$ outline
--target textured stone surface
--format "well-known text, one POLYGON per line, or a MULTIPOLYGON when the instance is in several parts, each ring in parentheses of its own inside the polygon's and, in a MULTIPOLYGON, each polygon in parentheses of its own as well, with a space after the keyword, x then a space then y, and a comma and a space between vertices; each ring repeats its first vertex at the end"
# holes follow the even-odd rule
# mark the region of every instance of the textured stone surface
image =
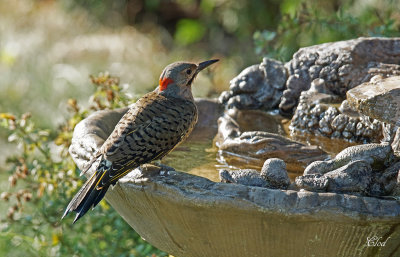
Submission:
POLYGON ((312 162, 318 160, 322 160, 326 158, 327 154, 317 146, 309 146, 286 138, 280 135, 263 131, 252 131, 242 132, 238 122, 227 113, 225 115, 219 118, 218 137, 217 145, 220 149, 220 153, 224 156, 234 155, 236 157, 241 157, 245 162, 260 166, 264 165, 264 160, 271 158, 277 158, 281 159, 286 163, 288 171, 297 172, 302 172, 305 167, 312 162))
POLYGON ((306 131, 317 135, 321 135, 332 138, 338 138, 353 142, 361 142, 363 143, 378 142, 382 139, 382 122, 368 117, 357 112, 349 106, 347 100, 342 101, 333 95, 317 92, 311 88, 310 90, 301 92, 299 103, 292 118, 290 127, 291 131, 306 131), (336 106, 341 103, 340 107, 336 106))
MULTIPOLYGON (((398 244, 400 237, 400 202, 373 198, 331 193, 300 192, 213 182, 207 179, 180 172, 170 171, 168 175, 145 173, 135 170, 118 182, 116 186, 108 191, 105 198, 141 236, 155 246, 177 257, 229 256, 233 257, 252 256, 292 256, 330 256, 333 252, 340 256, 371 256, 379 253, 379 256, 395 256, 400 255, 398 244), (366 239, 375 235, 383 235, 390 238, 385 246, 380 248, 365 247, 366 239)), ((75 129, 73 142, 70 149, 71 154, 81 170, 87 162, 87 157, 100 147, 124 112, 124 110, 98 112, 79 123, 75 129)))
POLYGON ((286 81, 286 70, 281 62, 268 58, 264 58, 261 64, 253 65, 245 69, 236 77, 230 81, 230 90, 222 93, 219 99, 220 103, 224 104, 228 109, 235 107, 239 109, 260 109, 269 110, 278 106, 286 81))
POLYGON ((334 159, 326 161, 320 161, 311 163, 304 171, 304 175, 311 174, 324 174, 346 165, 351 162, 356 160, 360 160, 364 161, 370 165, 375 170, 382 170, 390 165, 394 161, 395 157, 391 148, 390 144, 386 143, 380 144, 368 144, 360 145, 349 147, 340 152, 334 159))
POLYGON ((327 191, 331 192, 354 193, 354 192, 369 195, 369 187, 371 183, 372 179, 372 169, 370 165, 366 162, 361 160, 355 160, 333 171, 324 174, 329 180, 327 191))
POLYGON ((260 172, 256 170, 252 169, 226 170, 224 169, 219 172, 221 182, 228 183, 234 183, 249 186, 266 187, 276 189, 287 189, 290 184, 290 180, 288 174, 286 170, 286 165, 283 160, 276 158, 271 158, 266 160, 260 172))
POLYGON ((329 181, 327 177, 320 174, 311 174, 307 175, 301 176, 296 177, 295 182, 296 186, 299 188, 304 189, 315 192, 323 192, 327 190, 328 185, 329 181))
POLYGON ((396 162, 391 165, 383 171, 381 172, 376 172, 372 175, 374 175, 373 179, 373 184, 371 185, 370 194, 375 196, 396 195, 400 196, 400 191, 398 191, 400 188, 400 179, 399 175, 400 171, 400 162, 396 162))
POLYGON ((356 161, 351 161, 345 165, 324 174, 317 173, 311 174, 307 174, 297 177, 295 181, 297 187, 312 191, 324 191, 342 193, 357 193, 365 195, 370 195, 370 187, 373 177, 372 168, 368 163, 362 160, 354 160, 356 161))
POLYGON ((219 177, 220 175, 221 182, 228 183, 232 183, 244 185, 249 186, 265 187, 269 187, 269 183, 263 178, 261 176, 259 172, 255 170, 251 169, 242 169, 238 170, 221 170, 219 173, 219 177))
POLYGON ((270 158, 264 162, 264 164, 261 170, 261 177, 266 180, 269 184, 269 187, 274 188, 286 189, 290 184, 290 180, 286 169, 286 165, 284 161, 280 159, 276 158, 270 158))
POLYGON ((400 126, 400 76, 396 76, 388 78, 364 83, 354 88, 347 92, 347 98, 350 104, 364 114, 376 119, 399 126, 400 126))
POLYGON ((302 91, 308 90, 315 79, 322 80, 325 84, 327 90, 332 94, 344 97, 348 90, 364 82, 369 81, 374 75, 380 75, 384 77, 396 75, 400 75, 400 38, 358 38, 358 39, 328 43, 302 48, 294 54, 293 59, 285 65, 288 71, 288 77, 279 107, 282 113, 291 113, 296 106, 299 98, 302 91))

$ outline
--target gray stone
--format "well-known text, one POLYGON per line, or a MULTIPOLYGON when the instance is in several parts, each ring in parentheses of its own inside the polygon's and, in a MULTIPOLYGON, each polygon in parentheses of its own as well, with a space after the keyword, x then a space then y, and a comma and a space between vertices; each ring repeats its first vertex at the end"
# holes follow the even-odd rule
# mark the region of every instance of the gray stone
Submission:
POLYGON ((262 72, 260 72, 259 67, 259 65, 253 65, 244 69, 238 76, 231 80, 230 84, 230 90, 234 93, 232 94, 248 93, 252 93, 256 92, 264 81, 264 77, 262 72))
POLYGON ((276 158, 270 158, 264 162, 264 164, 261 170, 261 177, 269 183, 269 187, 273 188, 286 189, 290 184, 290 180, 286 169, 286 165, 284 161, 280 159, 276 158))
POLYGON ((227 108, 250 109, 260 109, 269 110, 278 106, 285 86, 286 78, 286 70, 281 62, 268 58, 264 58, 262 63, 259 65, 253 65, 244 69, 239 75, 230 81, 230 89, 229 93, 223 92, 219 98, 220 103, 225 104, 227 108))
MULTIPOLYGON (((362 160, 354 160, 334 170, 325 173, 312 171, 310 170, 304 173, 304 175, 296 178, 296 183, 297 187, 312 191, 324 191, 342 193, 356 193, 366 195, 370 195, 370 186, 373 180, 373 175, 371 166, 366 162, 362 160)), ((320 168, 326 163, 320 161, 320 168)))
POLYGON ((326 87, 332 94, 339 96, 344 97, 347 91, 352 88, 370 80, 374 76, 379 75, 386 77, 400 75, 400 54, 400 38, 359 38, 357 39, 328 43, 302 48, 294 54, 292 60, 285 65, 288 69, 288 79, 286 82, 286 88, 283 94, 279 106, 281 113, 291 113, 296 106, 298 102, 301 92, 308 90, 315 79, 323 79, 326 87))
POLYGON ((339 132, 342 132, 344 129, 348 121, 348 116, 347 116, 343 114, 339 114, 333 119, 331 124, 332 128, 339 132))
POLYGON ((328 157, 326 153, 316 146, 309 146, 286 138, 286 137, 272 133, 263 131, 254 131, 250 128, 245 129, 250 131, 241 132, 244 128, 240 121, 236 121, 233 116, 241 116, 234 113, 238 111, 234 109, 229 111, 230 115, 226 114, 218 119, 219 123, 217 141, 217 145, 219 149, 219 153, 226 159, 234 157, 235 161, 239 161, 258 166, 262 166, 265 160, 271 158, 279 158, 285 161, 289 171, 296 172, 302 172, 306 166, 312 162, 318 160, 322 160, 328 157))
POLYGON ((397 162, 391 165, 382 172, 376 172, 374 173, 373 182, 370 194, 374 196, 399 195, 400 191, 397 191, 400 189, 399 178, 398 176, 400 171, 400 162, 397 162))
POLYGON ((362 113, 378 120, 400 126, 400 76, 397 76, 388 78, 364 83, 354 88, 347 92, 347 99, 351 105, 362 113))
POLYGON ((349 147, 340 152, 334 159, 326 161, 320 161, 312 163, 304 169, 304 174, 323 174, 337 169, 348 164, 353 161, 359 160, 363 161, 367 163, 375 170, 381 170, 390 165, 394 161, 395 157, 392 150, 391 146, 387 143, 383 143, 381 144, 366 144, 349 147))
POLYGON ((366 162, 362 160, 355 160, 335 170, 325 173, 324 177, 328 178, 329 180, 327 191, 332 192, 349 193, 353 193, 355 192, 364 194, 369 196, 369 187, 372 180, 372 169, 370 165, 366 162))
POLYGON ((223 91, 220 95, 218 99, 218 102, 221 104, 223 104, 227 102, 231 96, 230 92, 228 91, 223 91))
POLYGON ((354 118, 358 118, 360 117, 360 113, 353 107, 351 106, 347 100, 343 100, 339 108, 339 111, 347 116, 354 118))
POLYGON ((394 196, 399 196, 400 198, 400 169, 397 174, 397 177, 396 182, 393 189, 391 194, 394 196))
POLYGON ((309 191, 320 192, 326 191, 329 182, 328 178, 320 174, 311 174, 309 175, 299 176, 295 178, 295 183, 298 188, 309 190, 309 191))
POLYGON ((267 181, 263 178, 261 177, 259 172, 256 170, 250 169, 228 170, 223 169, 219 173, 220 178, 221 182, 228 183, 232 183, 244 185, 249 186, 268 187, 269 185, 267 181))
POLYGON ((382 137, 382 123, 377 120, 372 120, 368 117, 359 113, 355 109, 351 108, 346 100, 343 101, 337 96, 320 92, 329 92, 322 88, 318 88, 314 86, 308 90, 301 93, 300 100, 292 119, 290 128, 292 132, 301 131, 306 131, 318 135, 322 135, 328 137, 345 139, 351 142, 360 142, 364 143, 375 142, 379 142, 382 137), (340 108, 336 108, 339 102, 342 102, 340 108))
POLYGON ((264 71, 266 83, 279 90, 283 90, 285 86, 287 76, 286 75, 286 70, 283 66, 281 62, 268 58, 263 58, 263 60, 259 67, 260 69, 264 71))

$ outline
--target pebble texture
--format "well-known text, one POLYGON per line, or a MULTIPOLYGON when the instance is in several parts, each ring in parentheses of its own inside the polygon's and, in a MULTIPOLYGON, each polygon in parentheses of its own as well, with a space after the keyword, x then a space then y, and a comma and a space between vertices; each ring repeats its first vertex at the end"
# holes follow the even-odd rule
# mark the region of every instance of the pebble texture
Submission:
POLYGON ((278 189, 287 189, 290 184, 290 180, 288 174, 286 170, 286 165, 283 160, 276 158, 272 158, 267 160, 266 160, 260 172, 256 170, 250 169, 228 170, 221 170, 219 174, 221 182, 228 183, 234 183, 249 186, 265 187, 269 188, 278 189))
POLYGON ((219 99, 220 103, 224 104, 229 109, 235 107, 239 109, 260 109, 269 110, 277 107, 279 103, 285 86, 286 78, 286 70, 281 62, 268 58, 264 58, 261 64, 252 65, 243 70, 238 76, 231 80, 229 90, 222 93, 219 99))
POLYGON ((372 180, 372 169, 370 165, 366 162, 361 160, 355 160, 357 161, 352 161, 345 165, 332 171, 328 172, 324 174, 312 174, 296 177, 295 183, 298 188, 302 188, 311 191, 319 192, 320 191, 324 191, 340 193, 357 193, 365 195, 370 195, 369 191, 372 180))
POLYGON ((313 81, 317 79, 322 80, 331 94, 344 97, 348 90, 370 80, 373 76, 378 75, 385 77, 389 76, 400 75, 400 38, 358 38, 358 39, 328 43, 302 48, 294 54, 293 59, 284 65, 288 72, 288 77, 279 107, 281 112, 290 114, 297 105, 301 92, 309 89, 313 81))
POLYGON ((290 184, 290 180, 286 169, 286 165, 284 161, 280 159, 276 158, 270 158, 265 161, 263 166, 261 170, 261 177, 266 180, 269 184, 271 188, 286 189, 290 184))
POLYGON ((232 183, 244 185, 249 186, 266 187, 270 187, 270 185, 260 174, 257 170, 249 169, 241 169, 237 170, 221 170, 219 173, 219 177, 220 175, 221 182, 228 183, 232 183))
POLYGON ((323 174, 341 167, 351 162, 356 160, 360 160, 364 161, 370 165, 375 170, 381 170, 390 165, 394 161, 395 157, 392 150, 391 146, 387 143, 383 143, 381 144, 366 144, 349 147, 338 153, 334 159, 326 161, 320 161, 312 163, 304 170, 304 174, 323 174))
POLYGON ((334 159, 327 161, 319 161, 311 163, 305 170, 303 175, 296 178, 295 182, 297 187, 312 191, 322 191, 348 193, 353 193, 372 196, 396 196, 398 183, 397 181, 400 168, 400 164, 396 162, 397 160, 389 143, 383 143, 381 144, 369 144, 359 145, 347 148, 338 154, 334 159))
MULTIPOLYGON (((294 113, 291 127, 293 131, 305 131, 315 134, 333 138, 339 138, 354 142, 368 143, 373 142, 379 142, 382 138, 382 125, 380 121, 391 122, 399 115, 393 112, 398 112, 397 103, 394 98, 388 110, 384 110, 385 114, 379 119, 380 113, 374 116, 368 113, 374 112, 370 102, 365 106, 367 115, 361 115, 356 111, 351 111, 354 115, 337 108, 339 104, 346 105, 345 97, 347 91, 365 82, 374 81, 378 77, 382 78, 400 75, 400 38, 358 38, 358 39, 329 43, 302 48, 294 54, 292 60, 285 64, 264 57, 262 64, 248 67, 230 82, 230 89, 220 94, 219 101, 228 109, 236 108, 241 109, 255 109, 270 110, 279 107, 280 113, 289 116, 294 113)), ((377 107, 384 107, 383 101, 374 101, 377 107)))
POLYGON ((310 91, 304 91, 301 94, 299 103, 292 118, 290 127, 291 131, 306 131, 318 135, 322 135, 331 138, 339 138, 354 142, 370 143, 371 142, 378 142, 383 138, 382 131, 383 124, 379 121, 358 113, 348 107, 348 103, 347 100, 343 101, 339 108, 335 106, 335 99, 333 96, 322 93, 310 91))

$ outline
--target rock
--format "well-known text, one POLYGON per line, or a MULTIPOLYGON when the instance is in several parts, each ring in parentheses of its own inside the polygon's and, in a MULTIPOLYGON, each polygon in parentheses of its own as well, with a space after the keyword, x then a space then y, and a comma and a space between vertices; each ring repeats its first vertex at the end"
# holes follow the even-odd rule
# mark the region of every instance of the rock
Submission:
POLYGON ((226 105, 228 109, 232 108, 245 109, 258 109, 269 110, 277 107, 279 103, 286 80, 286 70, 281 62, 268 58, 264 58, 261 64, 253 65, 245 69, 236 77, 230 81, 230 91, 222 93, 219 98, 219 102, 226 105))
MULTIPOLYGON (((299 104, 292 119, 290 128, 292 132, 302 132, 306 131, 318 135, 322 135, 327 137, 344 139, 351 142, 360 142, 364 143, 371 142, 379 142, 382 137, 382 123, 377 120, 372 120, 349 107, 349 105, 346 100, 342 101, 341 106, 337 108, 338 103, 342 100, 337 96, 319 92, 313 88, 310 89, 301 93, 299 104)), ((318 89, 321 91, 326 92, 325 89, 318 89)))
POLYGON ((400 162, 397 162, 391 165, 382 172, 375 172, 374 175, 373 179, 373 183, 371 186, 371 195, 376 196, 398 195, 400 187, 399 180, 398 176, 400 171, 400 162))
POLYGON ((270 158, 264 162, 264 164, 261 170, 261 177, 269 183, 269 187, 272 188, 286 189, 290 184, 290 180, 286 169, 286 165, 284 161, 280 159, 276 158, 270 158))
POLYGON ((362 160, 355 160, 335 170, 329 172, 323 175, 325 177, 329 180, 327 191, 331 192, 346 193, 360 193, 365 195, 369 195, 369 186, 372 180, 372 169, 370 165, 366 162, 362 160))
POLYGON ((343 114, 349 117, 355 118, 359 118, 361 116, 359 112, 352 106, 351 106, 347 100, 343 100, 339 108, 339 111, 343 114))
POLYGON ((397 174, 397 177, 396 182, 392 191, 391 195, 396 196, 400 196, 400 169, 397 174))
POLYGON ((248 186, 269 187, 268 183, 265 179, 261 177, 259 172, 256 170, 250 169, 228 170, 224 170, 226 169, 219 171, 219 177, 220 175, 221 182, 228 183, 232 183, 244 185, 248 186))
POLYGON ((347 148, 338 154, 336 156, 334 160, 336 164, 334 165, 340 165, 347 162, 357 160, 362 160, 366 162, 371 165, 374 170, 379 170, 390 165, 394 159, 393 151, 390 146, 390 145, 386 143, 380 144, 369 144, 359 145, 347 148))
POLYGON ((248 186, 252 186, 265 187, 277 189, 286 189, 290 184, 290 180, 288 174, 286 170, 286 165, 282 159, 272 158, 265 161, 265 162, 260 174, 257 170, 251 169, 228 170, 224 169, 219 172, 221 182, 228 183, 232 183, 244 185, 248 186))
POLYGON ((289 76, 287 81, 286 84, 287 89, 283 92, 282 96, 281 101, 279 104, 279 108, 282 113, 285 114, 291 113, 293 108, 294 108, 297 103, 297 101, 302 91, 309 89, 311 81, 309 80, 311 80, 308 76, 304 78, 297 74, 294 74, 289 76))
POLYGON ((330 95, 332 98, 333 96, 332 94, 327 87, 324 79, 318 78, 316 79, 314 79, 311 83, 310 89, 307 91, 312 92, 313 92, 325 94, 330 95))
POLYGON ((286 70, 282 64, 281 62, 268 58, 263 58, 263 60, 259 67, 260 71, 261 69, 265 75, 266 83, 272 87, 277 89, 279 90, 283 90, 285 86, 286 80, 286 70))
POLYGON ((333 160, 315 162, 309 165, 304 171, 304 175, 311 174, 324 174, 331 171, 335 170, 352 162, 357 160, 361 160, 367 163, 375 170, 381 170, 388 166, 392 163, 395 158, 393 151, 391 147, 388 143, 384 143, 380 144, 368 144, 360 145, 349 147, 340 152, 333 160))
POLYGON ((400 157, 400 128, 397 128, 393 141, 391 145, 394 152, 397 157, 400 157))
POLYGON ((326 191, 329 182, 328 178, 320 174, 311 174, 309 175, 299 176, 295 178, 295 183, 298 188, 309 190, 309 191, 320 192, 326 191))
POLYGON ((364 83, 352 89, 347 92, 347 99, 351 105, 362 113, 378 120, 399 126, 400 126, 400 76, 396 76, 388 78, 364 83))
POLYGON ((358 39, 328 43, 302 48, 293 55, 293 59, 285 65, 288 69, 288 79, 279 106, 281 112, 285 114, 290 114, 297 105, 301 92, 308 90, 315 79, 320 79, 324 80, 324 86, 328 91, 337 96, 344 97, 348 90, 363 83, 368 81, 377 74, 386 77, 396 75, 400 75, 400 54, 400 38, 358 38, 358 39))
POLYGON ((297 172, 302 172, 305 167, 310 163, 317 160, 322 160, 328 157, 326 153, 316 146, 308 146, 276 134, 262 131, 254 131, 242 132, 238 122, 225 112, 225 115, 219 118, 219 125, 217 141, 217 145, 220 153, 229 164, 229 159, 234 159, 235 161, 262 167, 265 160, 271 158, 279 158, 285 161, 288 171, 297 172))
POLYGON ((351 161, 345 165, 324 174, 311 173, 305 172, 305 175, 297 177, 295 181, 297 187, 311 191, 324 191, 340 193, 359 193, 365 195, 369 195, 369 188, 373 178, 371 166, 366 162, 362 160, 354 160, 356 161, 351 161))
POLYGON ((327 155, 325 152, 316 146, 308 146, 298 142, 291 140, 279 135, 271 133, 258 131, 251 132, 244 132, 239 137, 233 138, 229 138, 218 145, 222 155, 229 155, 230 153, 234 153, 235 157, 243 157, 243 161, 247 163, 252 162, 253 165, 262 166, 263 164, 262 160, 270 158, 278 158, 282 159, 287 163, 289 171, 296 172, 300 172, 310 163, 316 160, 326 159, 327 155))
POLYGON ((349 117, 343 114, 339 114, 333 119, 331 124, 332 128, 336 131, 341 132, 343 131, 347 123, 348 123, 349 117))
POLYGON ((332 169, 332 160, 328 160, 330 161, 315 161, 308 165, 304 171, 303 174, 304 176, 309 175, 313 175, 317 174, 318 175, 322 175, 327 172, 329 172, 330 169, 332 169))

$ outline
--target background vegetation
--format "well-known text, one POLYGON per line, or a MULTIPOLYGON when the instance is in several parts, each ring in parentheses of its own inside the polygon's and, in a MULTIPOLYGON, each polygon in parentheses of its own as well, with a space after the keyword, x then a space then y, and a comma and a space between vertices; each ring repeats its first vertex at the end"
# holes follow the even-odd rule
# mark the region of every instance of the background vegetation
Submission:
POLYGON ((202 74, 198 82, 202 87, 195 87, 195 96, 216 96, 219 92, 228 88, 230 79, 246 66, 257 63, 266 55, 286 62, 299 47, 363 36, 400 36, 400 3, 394 0, 345 1, 335 0, 309 1, 295 0, 239 1, 217 0, 105 0, 43 1, 28 0, 0 1, 0 140, 0 192, 0 255, 7 256, 166 256, 162 252, 143 241, 104 200, 92 213, 71 227, 71 217, 61 223, 60 216, 72 195, 82 183, 78 171, 67 152, 73 128, 79 121, 95 110, 125 106, 138 96, 154 88, 161 70, 167 63, 184 59, 199 61, 218 56, 223 60, 212 72, 202 74), (103 74, 89 80, 88 76, 106 70, 120 79, 103 74))

